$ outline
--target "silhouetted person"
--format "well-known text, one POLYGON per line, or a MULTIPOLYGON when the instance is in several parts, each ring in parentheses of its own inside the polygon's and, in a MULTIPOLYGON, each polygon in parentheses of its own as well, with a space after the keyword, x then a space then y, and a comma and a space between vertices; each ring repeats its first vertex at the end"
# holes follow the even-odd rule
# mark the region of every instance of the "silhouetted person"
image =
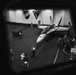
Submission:
POLYGON ((31 21, 31 28, 33 28, 33 23, 31 21))
POLYGON ((27 67, 25 68, 29 67, 28 59, 27 54, 23 53, 21 55, 22 66, 27 67))
POLYGON ((70 56, 69 60, 73 60, 76 59, 76 45, 73 46, 75 47, 71 49, 71 58, 70 56))
POLYGON ((13 29, 12 34, 12 36, 15 37, 15 31, 13 29))
POLYGON ((74 42, 73 41, 74 39, 73 38, 69 38, 70 46, 72 49, 74 46, 74 42))
POLYGON ((12 31, 12 35, 13 37, 17 37, 22 38, 22 30, 21 29, 17 29, 12 31))
POLYGON ((11 61, 14 61, 14 56, 13 58, 14 54, 12 50, 11 48, 10 50, 10 57, 11 61))
POLYGON ((68 37, 67 38, 67 34, 65 34, 63 38, 63 49, 66 44, 66 41, 68 37))
POLYGON ((69 37, 66 41, 66 45, 65 48, 66 46, 65 50, 69 55, 71 52, 71 47, 69 37))
POLYGON ((32 58, 35 57, 35 53, 36 49, 35 51, 36 48, 34 44, 31 50, 32 52, 32 57, 31 55, 32 58))
POLYGON ((22 30, 19 30, 18 35, 21 39, 22 37, 22 30))
POLYGON ((39 19, 37 26, 38 28, 41 24, 41 21, 39 19))
POLYGON ((14 37, 18 37, 18 30, 13 30, 12 33, 13 38, 14 37))
POLYGON ((72 41, 72 47, 74 47, 75 43, 75 38, 73 38, 72 41))

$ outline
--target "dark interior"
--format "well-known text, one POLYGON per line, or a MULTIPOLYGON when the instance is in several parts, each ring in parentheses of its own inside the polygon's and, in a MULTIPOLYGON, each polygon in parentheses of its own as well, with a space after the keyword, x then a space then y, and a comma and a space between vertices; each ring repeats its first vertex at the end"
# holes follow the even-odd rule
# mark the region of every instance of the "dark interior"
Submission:
MULTIPOLYGON (((49 35, 50 36, 46 38, 46 39, 41 42, 40 43, 37 47, 37 54, 36 52, 37 57, 33 59, 30 58, 31 54, 32 54, 30 50, 31 46, 34 44, 35 44, 37 38, 41 32, 42 30, 38 28, 37 29, 37 25, 34 25, 33 28, 30 28, 31 25, 29 24, 14 23, 10 22, 6 22, 3 16, 2 25, 3 25, 1 29, 3 32, 1 33, 6 35, 2 35, 2 39, 1 43, 3 43, 2 48, 3 52, 5 52, 4 54, 5 56, 3 60, 8 62, 5 65, 4 63, 5 69, 6 71, 7 69, 7 73, 10 74, 16 74, 16 73, 18 74, 17 72, 21 72, 20 74, 23 75, 23 74, 26 75, 32 75, 30 74, 34 75, 38 74, 39 75, 46 75, 51 73, 52 74, 58 74, 65 73, 63 74, 68 73, 66 74, 70 73, 74 73, 76 68, 76 60, 70 61, 67 59, 71 56, 65 54, 65 53, 62 52, 62 49, 59 53, 58 59, 56 64, 52 65, 55 56, 57 47, 56 48, 57 44, 57 41, 59 37, 63 37, 64 34, 68 32, 59 32, 59 34, 57 34, 53 33, 49 35), (31 66, 30 69, 26 69, 22 67, 21 66, 20 55, 23 51, 24 52, 28 54, 29 62, 31 66), (11 63, 8 58, 9 58, 9 49, 12 48, 14 50, 15 56, 14 56, 16 61, 13 65, 13 67, 16 72, 12 71, 10 67, 11 63), (23 33, 23 35, 22 39, 16 38, 10 38, 11 33, 12 35, 12 30, 18 29, 21 28, 23 33)), ((71 3, 67 1, 68 2, 63 1, 65 2, 59 1, 58 2, 52 1, 53 2, 49 1, 34 1, 33 3, 33 1, 29 3, 29 0, 27 2, 23 0, 19 1, 17 1, 12 3, 5 6, 4 11, 8 9, 15 9, 13 10, 20 9, 32 9, 30 8, 41 9, 49 8, 56 9, 65 9, 69 8, 71 10, 71 14, 73 25, 72 33, 69 34, 73 35, 76 39, 76 25, 75 27, 76 20, 75 22, 76 16, 76 11, 75 4, 71 3)))

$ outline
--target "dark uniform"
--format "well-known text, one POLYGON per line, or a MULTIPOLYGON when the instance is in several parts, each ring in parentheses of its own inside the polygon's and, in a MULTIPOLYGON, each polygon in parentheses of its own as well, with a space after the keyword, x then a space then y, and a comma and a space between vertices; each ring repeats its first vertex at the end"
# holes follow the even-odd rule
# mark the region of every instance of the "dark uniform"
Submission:
POLYGON ((22 30, 19 30, 18 35, 21 39, 22 37, 22 30))
POLYGON ((12 36, 15 37, 15 31, 13 29, 12 34, 12 36))
POLYGON ((25 56, 23 61, 25 62, 23 62, 25 67, 29 67, 28 59, 29 58, 25 56))
POLYGON ((25 68, 29 67, 28 59, 27 54, 22 53, 24 54, 21 55, 22 65, 22 66, 27 67, 25 68))
POLYGON ((75 43, 75 38, 73 38, 72 41, 72 47, 74 47, 75 43))
POLYGON ((70 40, 68 38, 66 41, 66 46, 65 51, 70 54, 71 49, 70 40))
POLYGON ((72 49, 74 47, 74 43, 72 39, 73 38, 69 38, 70 46, 72 49))
POLYGON ((73 49, 71 51, 71 55, 70 60, 76 60, 76 44, 73 49))
POLYGON ((64 36, 62 40, 63 40, 63 49, 65 47, 67 39, 67 36, 64 36))
POLYGON ((12 33, 13 37, 18 37, 22 38, 22 30, 20 29, 15 29, 17 30, 13 30, 12 33))
POLYGON ((10 60, 13 61, 14 61, 14 54, 11 48, 10 51, 10 60))
POLYGON ((17 37, 18 35, 18 31, 17 30, 13 30, 12 35, 14 36, 12 37, 17 37))
POLYGON ((36 49, 35 45, 34 45, 31 50, 32 50, 32 56, 30 57, 35 57, 35 49, 36 49))

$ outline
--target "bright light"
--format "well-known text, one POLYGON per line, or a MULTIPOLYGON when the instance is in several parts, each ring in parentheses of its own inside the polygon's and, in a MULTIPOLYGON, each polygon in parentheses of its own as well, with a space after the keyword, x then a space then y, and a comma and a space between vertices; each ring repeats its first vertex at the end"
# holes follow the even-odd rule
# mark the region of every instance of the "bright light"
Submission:
POLYGON ((9 10, 9 21, 11 22, 15 22, 15 14, 14 10, 9 10))
POLYGON ((53 10, 50 9, 46 9, 48 10, 43 10, 49 12, 53 10))
POLYGON ((22 10, 16 10, 17 15, 18 14, 21 14, 22 12, 22 10))
POLYGON ((31 9, 27 11, 30 11, 28 12, 37 11, 35 9, 31 9))

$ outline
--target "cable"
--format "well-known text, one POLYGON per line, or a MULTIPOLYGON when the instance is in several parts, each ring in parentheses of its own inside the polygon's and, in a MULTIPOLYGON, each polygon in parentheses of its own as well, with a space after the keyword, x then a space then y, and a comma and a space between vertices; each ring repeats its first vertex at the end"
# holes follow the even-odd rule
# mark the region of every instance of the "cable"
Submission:
POLYGON ((63 51, 64 53, 68 55, 72 55, 70 54, 66 52, 65 53, 65 48, 64 46, 63 51))
MULTIPOLYGON (((59 48, 58 48, 56 56, 53 63, 54 65, 56 61, 58 56, 59 50, 59 48)), ((59 40, 62 38, 59 38, 58 41, 59 44, 59 40)))
POLYGON ((59 50, 59 48, 58 48, 56 56, 53 63, 54 65, 56 61, 58 56, 59 50))

